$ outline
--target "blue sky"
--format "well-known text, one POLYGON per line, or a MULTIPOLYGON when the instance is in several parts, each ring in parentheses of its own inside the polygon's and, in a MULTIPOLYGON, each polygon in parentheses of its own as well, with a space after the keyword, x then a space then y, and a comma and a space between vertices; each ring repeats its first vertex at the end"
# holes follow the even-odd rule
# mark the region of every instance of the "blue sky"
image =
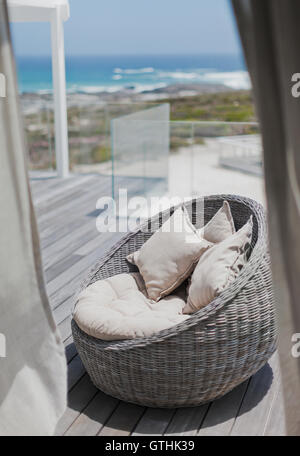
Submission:
MULTIPOLYGON (((99 0, 70 0, 71 17, 65 24, 65 45, 66 55, 83 55, 176 54, 235 54, 240 53, 240 46, 237 32, 229 0, 99 0)), ((12 24, 12 33, 16 55, 34 56, 50 55, 50 28, 48 24, 12 24)))

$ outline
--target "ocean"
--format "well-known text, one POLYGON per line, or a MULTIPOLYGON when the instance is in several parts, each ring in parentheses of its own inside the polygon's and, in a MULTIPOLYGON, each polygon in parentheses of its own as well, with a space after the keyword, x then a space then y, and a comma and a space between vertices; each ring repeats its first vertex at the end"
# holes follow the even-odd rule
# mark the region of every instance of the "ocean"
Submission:
MULTIPOLYGON (((201 83, 224 84, 232 89, 248 89, 250 85, 249 77, 242 56, 232 55, 201 55, 131 56, 102 56, 66 57, 66 76, 68 93, 80 93, 115 92, 125 88, 130 88, 136 92, 149 91, 176 83, 183 83, 194 84, 201 83)), ((20 92, 30 92, 47 93, 52 91, 51 62, 51 57, 16 57, 20 92)))

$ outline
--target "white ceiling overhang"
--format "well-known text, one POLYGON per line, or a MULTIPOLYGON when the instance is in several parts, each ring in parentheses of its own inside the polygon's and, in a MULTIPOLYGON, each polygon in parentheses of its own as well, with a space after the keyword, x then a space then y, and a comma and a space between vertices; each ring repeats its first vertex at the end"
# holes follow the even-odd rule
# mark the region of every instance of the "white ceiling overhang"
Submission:
POLYGON ((69 19, 70 13, 69 4, 68 0, 8 0, 9 20, 13 22, 47 22, 52 20, 53 13, 56 9, 60 9, 60 17, 63 22, 69 19))

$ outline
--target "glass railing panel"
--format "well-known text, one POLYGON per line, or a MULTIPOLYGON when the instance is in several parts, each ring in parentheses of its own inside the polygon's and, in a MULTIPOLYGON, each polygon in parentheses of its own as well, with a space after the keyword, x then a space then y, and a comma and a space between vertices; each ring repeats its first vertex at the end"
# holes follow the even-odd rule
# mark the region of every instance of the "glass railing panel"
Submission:
POLYGON ((193 130, 194 128, 192 122, 169 122, 170 144, 169 169, 169 193, 173 196, 183 196, 188 197, 193 195, 193 182, 192 178, 194 170, 192 169, 193 165, 194 141, 193 130))
POLYGON ((112 119, 111 124, 112 175, 113 196, 117 199, 119 190, 126 188, 128 197, 137 196, 163 196, 168 190, 168 176, 169 134, 169 104, 162 104, 128 114, 112 119))
POLYGON ((68 128, 69 146, 70 168, 72 172, 89 173, 111 173, 110 154, 110 147, 107 129, 107 120, 105 106, 102 102, 88 106, 68 105, 68 128))
POLYGON ((24 131, 27 144, 27 158, 29 170, 54 170, 56 167, 55 158, 54 135, 54 120, 52 104, 41 101, 38 103, 28 105, 24 102, 22 103, 24 131))

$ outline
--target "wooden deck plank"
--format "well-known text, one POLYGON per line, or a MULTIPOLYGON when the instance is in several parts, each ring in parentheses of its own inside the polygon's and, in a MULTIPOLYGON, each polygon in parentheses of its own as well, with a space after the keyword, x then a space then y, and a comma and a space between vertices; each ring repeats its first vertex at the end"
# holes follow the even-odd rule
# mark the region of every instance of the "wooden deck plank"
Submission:
POLYGON ((65 435, 70 436, 74 436, 78 435, 83 436, 93 436, 97 435, 113 413, 119 402, 118 400, 99 391, 97 393, 78 417, 69 428, 65 434, 65 435))
MULTIPOLYGON (((47 195, 51 188, 56 188, 66 184, 66 179, 58 178, 55 172, 35 171, 31 171, 29 174, 31 187, 33 195, 38 198, 38 196, 43 194, 47 195)), ((77 181, 78 175, 73 174, 67 179, 77 181)))
POLYGON ((120 236, 119 237, 117 233, 101 233, 97 232, 97 235, 92 237, 89 241, 81 245, 75 250, 74 249, 74 254, 77 255, 84 257, 90 254, 97 248, 102 244, 109 244, 111 239, 114 239, 114 244, 116 241, 120 236))
MULTIPOLYGON (((54 198, 50 195, 49 199, 45 199, 44 204, 38 204, 36 209, 39 219, 40 228, 43 229, 47 221, 52 220, 54 215, 56 219, 67 211, 71 210, 72 206, 80 207, 85 201, 89 199, 88 196, 92 195, 91 201, 94 205, 94 209, 97 200, 101 197, 111 197, 111 190, 109 185, 111 180, 110 177, 102 175, 98 176, 95 175, 90 178, 88 182, 85 182, 79 186, 72 185, 72 188, 67 191, 60 192, 56 198, 54 198)), ((130 193, 140 190, 140 183, 138 179, 137 183, 133 180, 127 182, 126 186, 130 193)))
POLYGON ((44 213, 38 216, 38 220, 39 228, 42 234, 46 229, 52 221, 59 222, 64 222, 65 218, 67 214, 75 216, 81 213, 87 213, 86 208, 91 208, 96 209, 96 203, 99 197, 106 195, 102 193, 105 188, 104 184, 101 186, 96 182, 88 189, 82 190, 78 189, 74 196, 74 194, 65 196, 66 201, 62 204, 55 207, 55 204, 51 210, 49 210, 46 208, 44 213))
POLYGON ((82 257, 82 256, 74 254, 69 255, 57 262, 52 265, 52 266, 45 270, 45 276, 47 283, 51 283, 54 280, 59 276, 67 271, 74 265, 83 258, 82 257))
POLYGON ((88 182, 86 187, 79 186, 77 187, 73 187, 71 191, 63 193, 60 198, 56 198, 52 200, 45 200, 44 205, 39 206, 37 212, 40 222, 41 227, 48 221, 52 218, 54 214, 58 216, 63 214, 65 210, 69 210, 75 204, 79 204, 85 201, 87 195, 93 195, 92 201, 95 203, 100 196, 107 196, 107 187, 105 183, 95 179, 88 182))
POLYGON ((37 214, 39 218, 39 223, 42 231, 43 226, 45 225, 47 221, 51 220, 54 214, 56 214, 57 208, 59 208, 57 216, 64 211, 62 209, 68 209, 69 204, 73 201, 79 199, 85 195, 86 195, 87 191, 82 189, 81 187, 76 187, 70 192, 64 193, 60 195, 60 198, 54 198, 53 200, 49 199, 45 200, 44 206, 40 205, 38 209, 37 214))
POLYGON ((96 203, 99 196, 103 196, 96 191, 97 187, 94 183, 94 187, 81 193, 80 197, 71 198, 71 201, 67 202, 64 206, 58 206, 59 211, 48 212, 44 214, 44 219, 41 219, 41 216, 38 216, 38 221, 41 238, 44 238, 59 227, 64 226, 70 222, 80 219, 86 216, 92 209, 96 209, 96 203))
POLYGON ((42 248, 45 249, 55 243, 62 238, 66 236, 71 232, 77 229, 83 228, 92 221, 96 224, 96 217, 89 215, 94 212, 97 199, 89 194, 88 194, 86 200, 81 201, 80 205, 75 202, 75 206, 70 210, 65 210, 60 216, 54 217, 42 226, 39 223, 40 239, 42 248))
POLYGON ((79 381, 69 394, 68 401, 68 406, 64 414, 60 420, 56 428, 55 435, 63 435, 69 428, 79 416, 80 414, 97 393, 98 391, 96 387, 92 383, 86 373, 79 381))
MULTIPOLYGON (((68 283, 64 285, 63 292, 67 294, 67 298, 56 307, 54 308, 53 312, 55 320, 58 325, 63 340, 66 340, 69 336, 71 332, 70 325, 70 317, 73 306, 75 301, 75 297, 78 291, 78 288, 80 284, 85 277, 89 269, 95 261, 95 256, 94 254, 89 258, 88 263, 89 267, 88 267, 86 272, 79 278, 75 277, 73 281, 68 283)), ((110 238, 109 244, 114 241, 110 238)), ((53 303, 50 296, 50 304, 53 303)), ((97 260, 99 255, 96 255, 97 260)))
POLYGON ((50 306, 54 309, 71 296, 77 293, 81 283, 94 263, 103 256, 104 249, 109 249, 118 238, 117 234, 116 237, 110 238, 106 242, 102 244, 89 255, 85 257, 83 257, 67 270, 58 276, 52 281, 47 284, 47 291, 50 301, 50 306))
POLYGON ((39 213, 41 213, 41 210, 47 205, 53 201, 54 202, 59 203, 64 196, 67 191, 68 195, 74 189, 82 187, 83 185, 85 186, 92 181, 97 179, 97 177, 93 175, 84 175, 80 176, 76 175, 69 178, 62 183, 53 185, 53 188, 49 188, 45 191, 40 192, 35 195, 35 202, 37 206, 38 204, 39 213))
POLYGON ((43 263, 45 270, 57 262, 74 252, 74 250, 79 248, 95 236, 100 235, 96 228, 95 220, 91 220, 87 220, 87 222, 70 233, 62 238, 61 238, 54 244, 49 247, 44 249, 43 254, 43 263))
POLYGON ((69 235, 73 230, 81 228, 87 224, 90 220, 86 218, 81 217, 77 215, 77 218, 73 219, 74 220, 67 218, 67 223, 61 226, 56 225, 51 227, 48 231, 47 235, 43 236, 43 234, 40 235, 40 243, 43 250, 50 249, 52 245, 69 235))
POLYGON ((55 309, 53 311, 54 318, 57 325, 60 325, 70 314, 71 316, 72 311, 75 301, 75 296, 72 295, 55 309))
POLYGON ((135 436, 148 435, 156 436, 154 435, 163 435, 167 428, 176 410, 170 409, 148 408, 137 425, 135 431, 131 434, 135 436))
POLYGON ((87 189, 83 190, 78 189, 79 196, 73 194, 69 195, 65 195, 65 199, 68 198, 63 204, 54 204, 51 210, 46 206, 45 211, 42 215, 37 210, 39 229, 42 237, 46 235, 51 229, 56 227, 61 224, 64 225, 68 221, 72 219, 75 220, 82 215, 87 215, 92 209, 96 209, 96 201, 102 196, 107 196, 104 182, 101 186, 94 182, 92 186, 87 189))
POLYGON ((277 352, 264 367, 251 378, 238 415, 232 428, 231 435, 250 436, 258 436, 263 435, 272 404, 279 376, 279 366, 277 352))
POLYGON ((98 179, 99 175, 95 173, 89 174, 72 174, 67 178, 57 179, 49 179, 48 187, 46 191, 44 189, 45 181, 41 179, 38 192, 35 187, 36 204, 40 207, 42 207, 46 200, 59 199, 63 195, 76 187, 82 187, 86 185, 86 183, 92 180, 98 179))
POLYGON ((83 376, 85 373, 85 369, 83 365, 81 360, 77 354, 71 361, 68 365, 68 390, 70 391, 83 376))
POLYGON ((58 324, 58 329, 60 333, 61 337, 64 343, 70 336, 71 334, 71 315, 68 315, 62 322, 58 324))
POLYGON ((232 429, 242 403, 246 391, 248 386, 248 381, 246 381, 218 400, 212 402, 207 414, 199 430, 198 435, 203 436, 209 436, 230 435, 232 429))
POLYGON ((284 398, 281 377, 280 373, 279 376, 276 389, 270 409, 269 414, 267 418, 264 430, 263 435, 270 436, 283 436, 287 435, 287 432, 285 418, 284 398))
POLYGON ((121 401, 106 424, 101 430, 98 435, 103 436, 129 436, 136 426, 138 422, 144 413, 146 409, 143 407, 121 401))
POLYGON ((51 301, 53 301, 51 298, 59 294, 60 295, 56 303, 58 303, 67 298, 71 295, 73 290, 75 291, 78 287, 78 276, 81 281, 86 275, 93 262, 102 257, 103 250, 101 243, 96 249, 87 256, 76 256, 74 264, 71 256, 68 261, 73 264, 62 271, 60 273, 47 283, 47 292, 51 301), (67 291, 67 288, 70 288, 70 283, 72 290, 67 291), (62 294, 59 292, 63 290, 62 294), (62 296, 63 293, 66 296, 62 296))
POLYGON ((176 435, 185 436, 183 435, 193 436, 197 435, 198 430, 209 408, 210 404, 204 404, 204 405, 197 407, 181 408, 176 411, 169 424, 166 430, 165 435, 176 435))
MULTIPOLYGON (((79 200, 82 198, 88 193, 93 191, 94 198, 97 198, 97 191, 93 190, 95 188, 101 188, 101 191, 106 191, 104 182, 100 187, 99 182, 95 177, 87 182, 86 181, 84 186, 75 181, 76 185, 69 189, 63 188, 65 187, 55 186, 53 191, 58 194, 51 196, 51 190, 46 193, 47 194, 42 194, 43 200, 41 203, 36 203, 36 213, 38 217, 41 230, 41 232, 47 220, 51 222, 56 213, 56 209, 59 209, 59 214, 63 213, 64 207, 67 211, 73 200, 74 201, 79 200)), ((38 194, 36 199, 41 198, 40 194, 38 194)))
POLYGON ((77 351, 75 346, 74 344, 73 337, 70 335, 64 342, 66 358, 68 364, 77 354, 77 351))
MULTIPOLYGON (((30 182, 32 194, 36 202, 36 206, 38 206, 39 202, 39 201, 42 197, 47 198, 49 193, 54 187, 57 188, 59 187, 59 182, 57 182, 57 179, 53 177, 53 178, 46 179, 40 180, 42 179, 31 180, 30 182)), ((75 177, 74 175, 74 179, 75 181, 75 177)))
POLYGON ((275 399, 273 408, 272 413, 268 419, 263 434, 265 436, 286 436, 287 432, 285 418, 285 412, 283 396, 282 392, 278 391, 275 399))

